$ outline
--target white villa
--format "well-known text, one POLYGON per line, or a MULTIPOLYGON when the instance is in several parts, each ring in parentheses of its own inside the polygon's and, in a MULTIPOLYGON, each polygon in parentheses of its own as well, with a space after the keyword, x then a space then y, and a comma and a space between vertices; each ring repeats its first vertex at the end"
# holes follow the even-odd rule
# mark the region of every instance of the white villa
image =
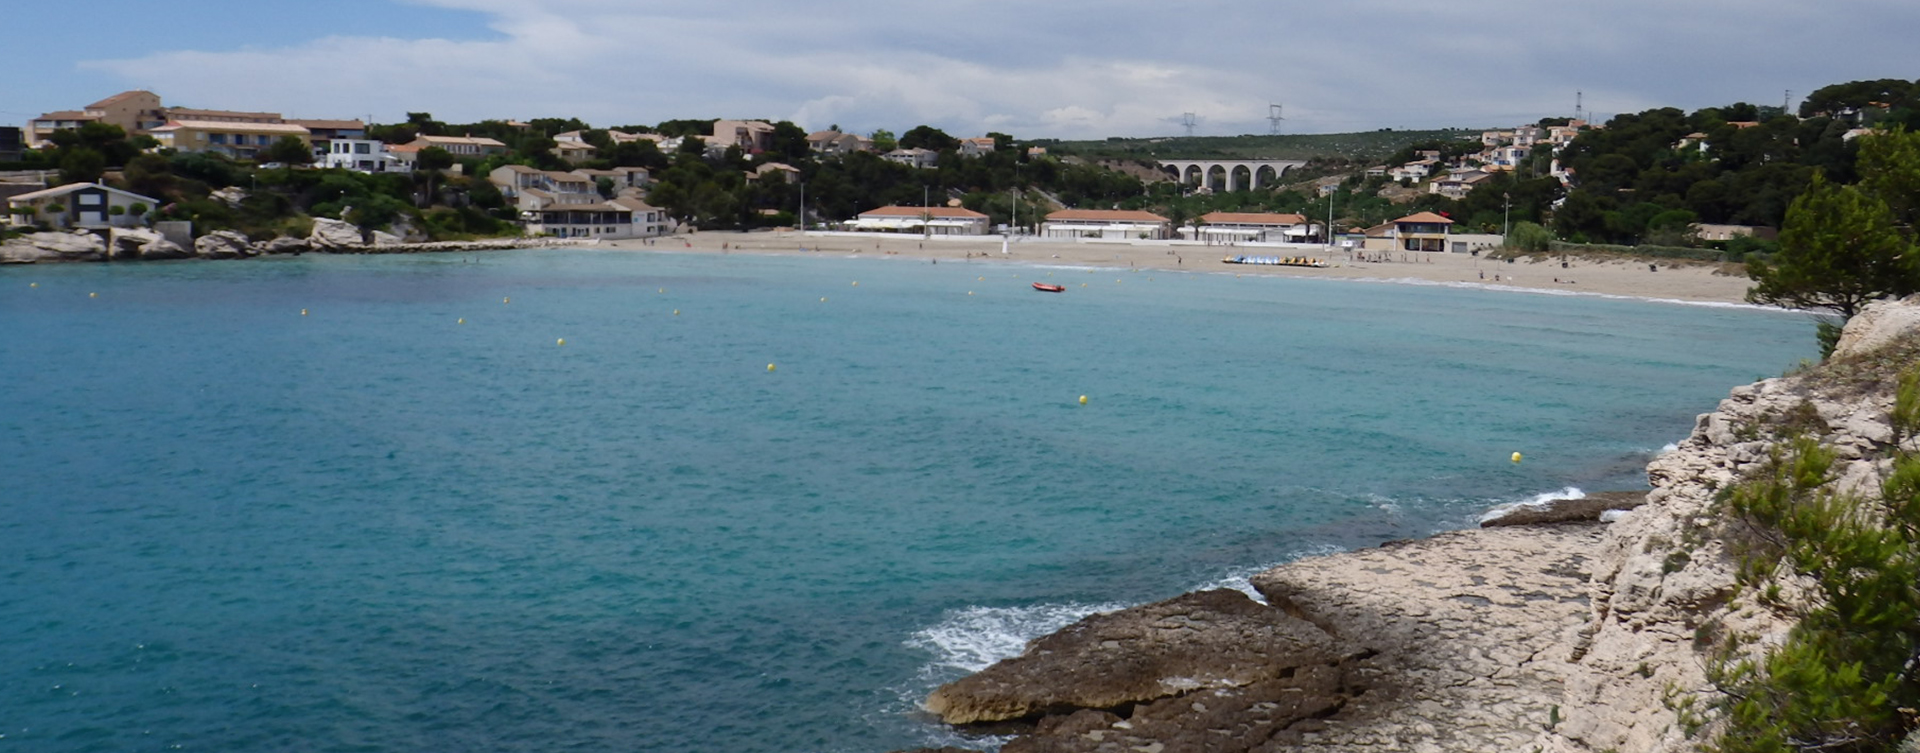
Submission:
POLYGON ((129 227, 141 225, 145 211, 158 208, 161 202, 154 198, 95 183, 74 183, 8 197, 9 212, 7 218, 12 224, 21 225, 45 223, 57 228, 88 228, 129 227))
POLYGON ((328 143, 327 150, 316 162, 316 167, 348 169, 366 173, 373 173, 404 170, 406 166, 391 153, 383 142, 377 140, 336 138, 328 143))

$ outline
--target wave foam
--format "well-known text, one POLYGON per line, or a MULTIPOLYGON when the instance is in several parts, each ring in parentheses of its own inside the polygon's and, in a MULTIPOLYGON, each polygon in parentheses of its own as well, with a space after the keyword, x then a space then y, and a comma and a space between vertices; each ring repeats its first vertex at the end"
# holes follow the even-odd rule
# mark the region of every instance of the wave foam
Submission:
POLYGON ((1486 511, 1478 520, 1482 523, 1499 518, 1519 509, 1540 508, 1553 501, 1581 499, 1586 497, 1585 492, 1576 487, 1569 486, 1559 490, 1537 494, 1524 500, 1496 506, 1486 511))
POLYGON ((944 674, 957 670, 967 673, 977 672, 1000 660, 1019 655, 1029 640, 1051 633, 1090 615, 1121 609, 1126 605, 1114 603, 1096 605, 1074 604, 1047 604, 1023 607, 985 607, 975 606, 949 612, 939 623, 915 632, 906 640, 906 645, 933 653, 934 659, 927 668, 930 672, 944 674))

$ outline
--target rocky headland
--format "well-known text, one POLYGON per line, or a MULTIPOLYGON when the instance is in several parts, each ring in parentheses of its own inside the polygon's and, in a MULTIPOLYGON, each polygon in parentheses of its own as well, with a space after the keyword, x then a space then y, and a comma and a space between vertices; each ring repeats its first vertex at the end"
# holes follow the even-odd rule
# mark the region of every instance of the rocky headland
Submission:
POLYGON ((394 253, 451 252, 599 245, 595 239, 493 238, 479 240, 426 242, 382 231, 367 233, 348 222, 319 218, 306 238, 282 237, 256 241, 234 231, 216 231, 199 236, 189 246, 170 240, 157 231, 143 228, 115 228, 102 234, 88 231, 34 233, 0 243, 0 264, 191 259, 236 259, 306 253, 394 253))
POLYGON ((1546 751, 1556 753, 1690 750, 1714 730, 1711 705, 1718 692, 1705 677, 1711 653, 1735 632, 1768 643, 1792 626, 1783 615, 1739 600, 1718 492, 1767 462, 1774 447, 1796 432, 1812 436, 1838 453, 1840 486, 1873 489, 1890 467, 1892 373, 1920 359, 1920 299, 1872 305, 1849 323, 1834 357, 1817 368, 1736 388, 1674 449, 1650 462, 1650 490, 1502 511, 1475 529, 1292 562, 1251 578, 1264 603, 1234 590, 1213 590, 1091 617, 1029 644, 1022 654, 934 690, 925 709, 961 728, 1012 736, 1003 753, 1223 751, 1546 751))

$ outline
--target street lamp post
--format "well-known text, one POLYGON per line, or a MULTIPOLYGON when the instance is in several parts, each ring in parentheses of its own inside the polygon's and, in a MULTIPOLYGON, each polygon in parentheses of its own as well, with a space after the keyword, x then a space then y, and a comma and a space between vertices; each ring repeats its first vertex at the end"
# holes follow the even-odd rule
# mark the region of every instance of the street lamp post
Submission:
POLYGON ((1506 237, 1510 232, 1510 193, 1503 191, 1503 229, 1502 238, 1504 243, 1506 237))

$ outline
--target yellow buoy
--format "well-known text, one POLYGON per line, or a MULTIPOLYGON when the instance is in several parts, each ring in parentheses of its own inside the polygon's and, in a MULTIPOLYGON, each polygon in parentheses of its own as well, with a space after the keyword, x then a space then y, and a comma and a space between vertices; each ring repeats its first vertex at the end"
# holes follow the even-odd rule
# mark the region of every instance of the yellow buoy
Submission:
POLYGON ((37 288, 37 282, 35 283, 30 283, 30 288, 37 288))
POLYGON ((664 294, 664 288, 659 288, 658 291, 660 294, 664 294))
POLYGON ((767 371, 772 372, 776 370, 776 365, 770 362, 767 366, 767 371))
POLYGON ((973 291, 969 291, 966 293, 970 296, 974 295, 974 293, 973 291))
POLYGON ((852 281, 851 286, 857 286, 859 282, 855 281, 852 281))
POLYGON ((674 310, 673 311, 673 315, 676 316, 680 315, 680 310, 676 309, 674 310))
POLYGON ((1511 458, 1511 462, 1517 464, 1521 462, 1523 458, 1522 453, 1516 451, 1512 453, 1511 458))
POLYGON ((90 298, 97 298, 97 292, 90 292, 89 295, 90 298))
POLYGON ((827 302, 829 298, 825 297, 821 297, 820 300, 822 302, 827 302))
POLYGON ((984 276, 981 276, 976 279, 979 281, 984 281, 984 276))
POLYGON ((1088 285, 1084 282, 1080 284, 1081 287, 1085 287, 1088 285))
POLYGON ((1078 399, 1079 404, 1084 405, 1088 404, 1088 397, 1085 395, 1081 395, 1078 399))
POLYGON ((457 324, 464 324, 464 318, 460 318, 457 320, 457 324))
POLYGON ((302 308, 300 313, 303 317, 308 315, 308 309, 302 308))
POLYGON ((503 304, 510 304, 510 297, 505 297, 507 298, 503 298, 503 304))
POLYGON ((558 338, 556 344, 559 346, 563 346, 566 344, 566 340, 563 338, 558 338))

